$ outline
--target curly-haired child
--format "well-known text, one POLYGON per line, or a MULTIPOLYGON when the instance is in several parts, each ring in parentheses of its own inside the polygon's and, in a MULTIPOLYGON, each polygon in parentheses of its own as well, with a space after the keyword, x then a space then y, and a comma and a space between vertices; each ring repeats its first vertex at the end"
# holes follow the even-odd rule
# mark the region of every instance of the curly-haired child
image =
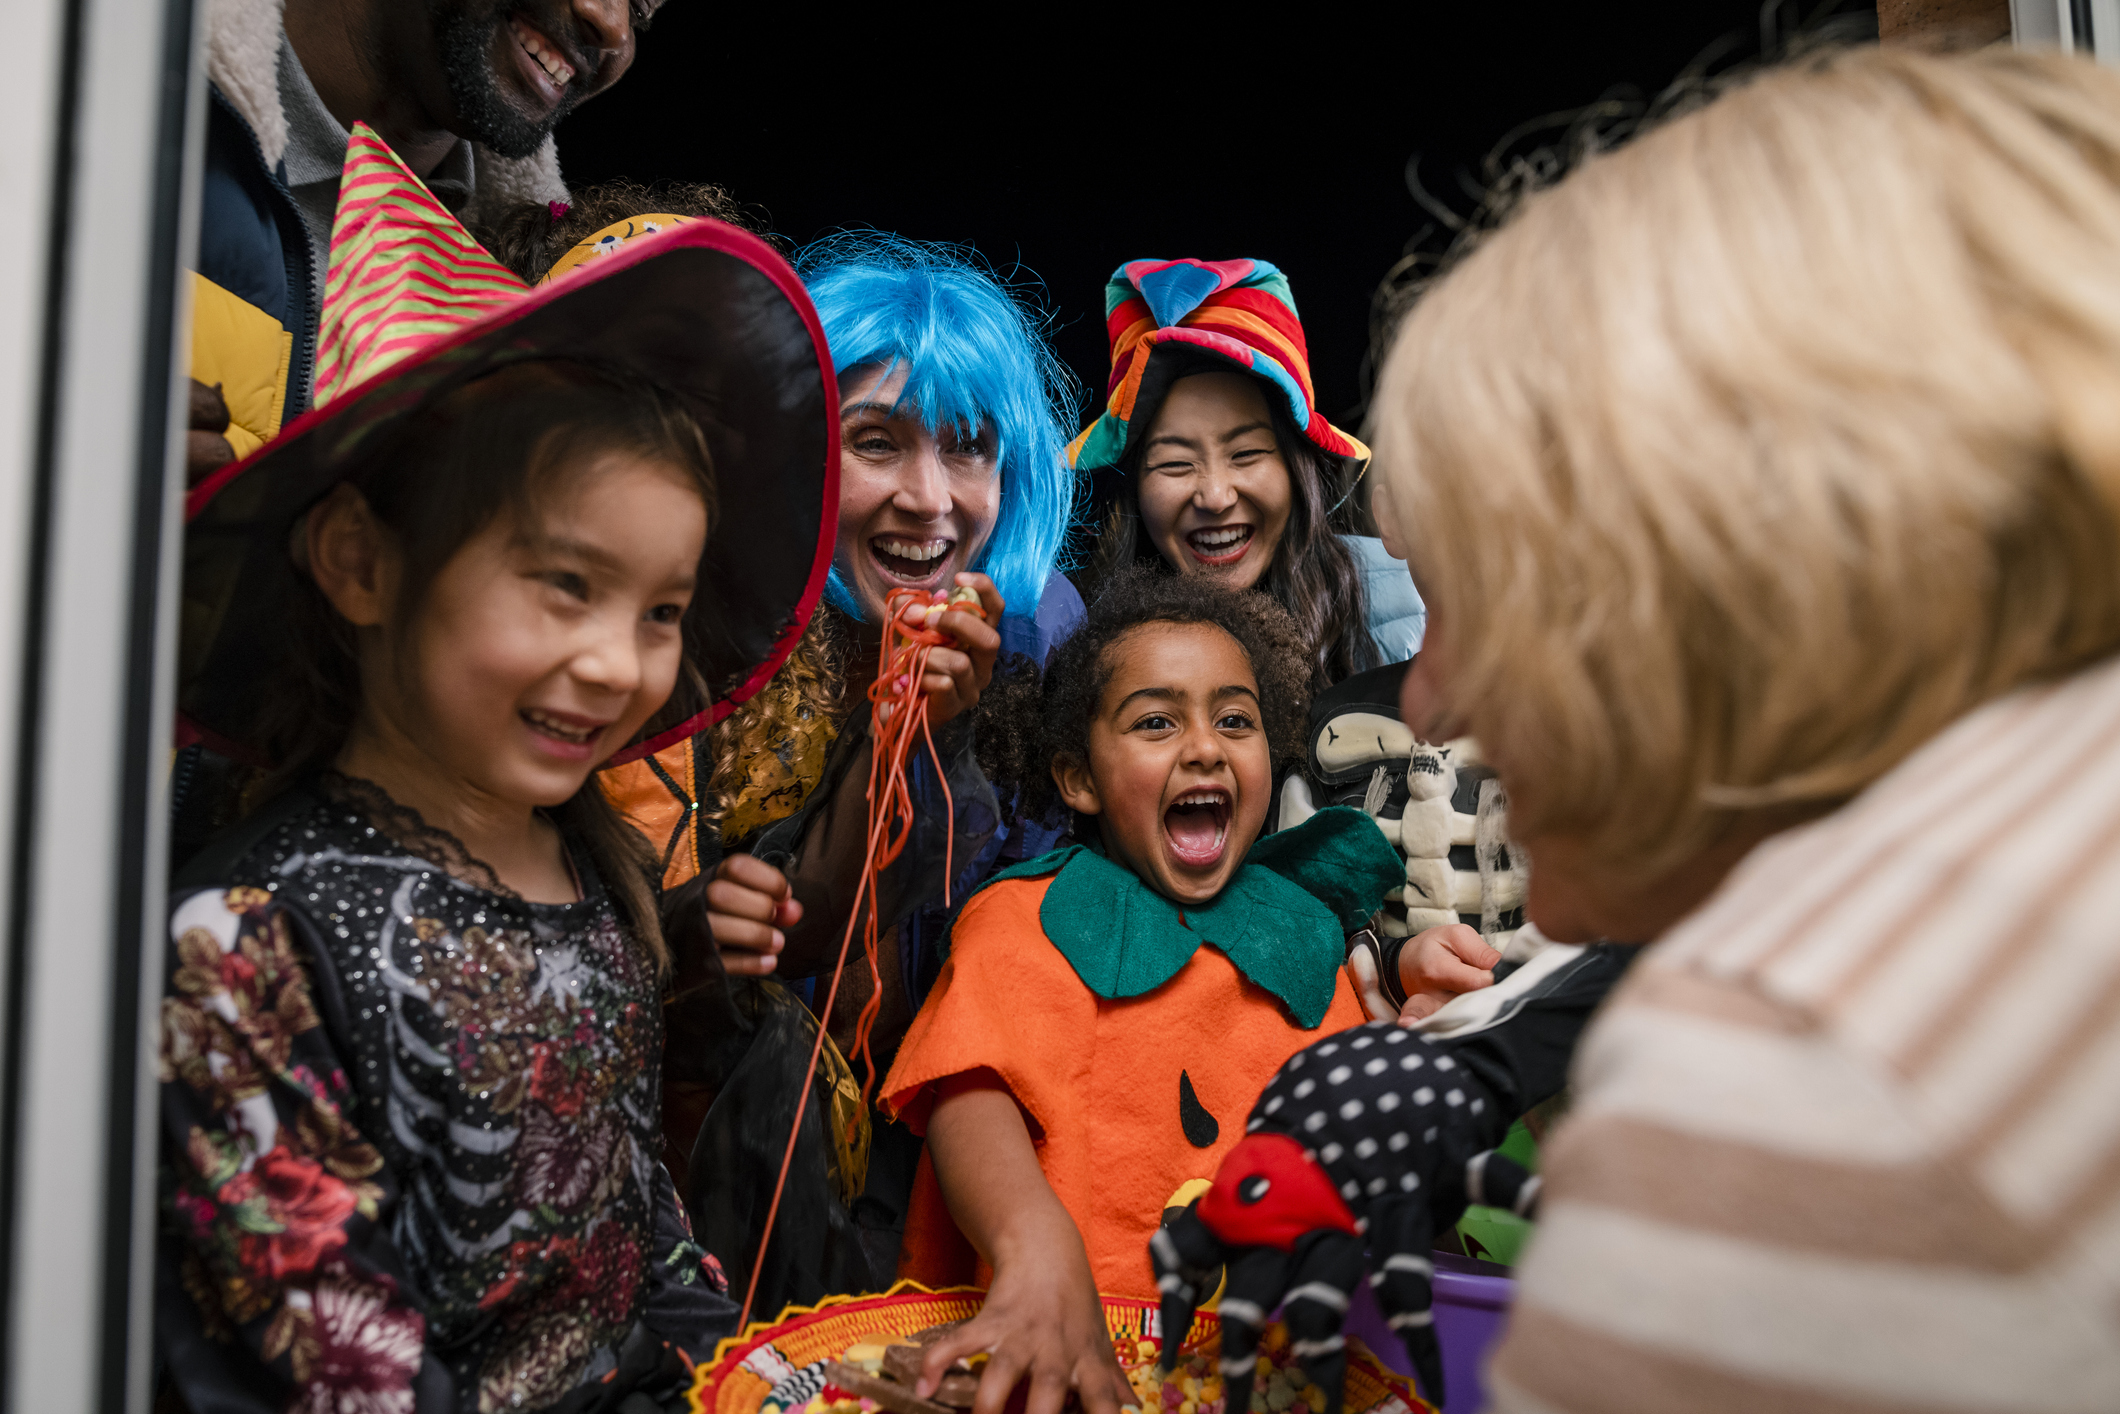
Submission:
POLYGON ((997 680, 979 710, 983 762, 996 781, 1075 812, 1078 843, 1003 871, 967 903, 953 930, 950 958, 884 1085, 885 1105, 928 1139, 899 1273, 931 1283, 992 1277, 983 1313, 931 1353, 935 1373, 966 1351, 988 1350, 1001 1393, 1027 1375, 1034 1414, 1074 1388, 1091 1412, 1133 1402, 1104 1334, 1097 1292, 1154 1295, 1145 1244, 1169 1205, 1185 1203, 1232 1143, 1261 1084, 1296 1049, 1366 1018, 1342 968, 1345 933, 1369 917, 1403 872, 1396 854, 1360 811, 1333 808, 1261 841, 1275 766, 1301 749, 1309 663, 1289 616, 1265 596, 1233 593, 1204 579, 1126 571, 1089 611, 1084 627, 1054 650, 1041 679, 1026 670, 997 680))

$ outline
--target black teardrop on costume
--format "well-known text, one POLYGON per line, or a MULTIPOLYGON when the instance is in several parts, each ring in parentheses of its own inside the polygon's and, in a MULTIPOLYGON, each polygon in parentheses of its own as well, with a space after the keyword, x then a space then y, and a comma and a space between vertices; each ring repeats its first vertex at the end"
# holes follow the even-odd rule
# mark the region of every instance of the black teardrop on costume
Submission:
POLYGON ((1179 1098, 1179 1117, 1184 1135, 1194 1147, 1204 1149, 1213 1147, 1219 1135, 1219 1123, 1199 1100, 1187 1072, 1181 1071, 1179 1098))

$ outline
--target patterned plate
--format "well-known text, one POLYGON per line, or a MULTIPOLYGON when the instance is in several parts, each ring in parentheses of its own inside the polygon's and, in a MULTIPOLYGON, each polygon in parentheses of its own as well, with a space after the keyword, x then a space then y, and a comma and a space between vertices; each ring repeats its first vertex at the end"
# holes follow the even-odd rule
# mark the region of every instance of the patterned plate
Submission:
MULTIPOLYGON (((860 1338, 886 1332, 908 1335, 935 1325, 968 1318, 978 1311, 984 1292, 969 1286, 932 1291, 906 1280, 882 1295, 829 1299, 814 1308, 790 1307, 776 1323, 754 1323, 745 1333, 720 1342, 712 1362, 699 1368, 689 1397, 693 1414, 756 1414, 767 1402, 795 1411, 824 1388, 823 1366, 860 1338)), ((1345 1396, 1347 1414, 1434 1414, 1433 1408, 1418 1397, 1410 1381, 1385 1367, 1358 1339, 1352 1338, 1345 1396)), ((1108 1296, 1102 1299, 1113 1339, 1162 1338, 1158 1308, 1149 1301, 1108 1296)), ((1186 1353, 1219 1354, 1220 1321, 1209 1312, 1197 1317, 1180 1350, 1186 1353)))

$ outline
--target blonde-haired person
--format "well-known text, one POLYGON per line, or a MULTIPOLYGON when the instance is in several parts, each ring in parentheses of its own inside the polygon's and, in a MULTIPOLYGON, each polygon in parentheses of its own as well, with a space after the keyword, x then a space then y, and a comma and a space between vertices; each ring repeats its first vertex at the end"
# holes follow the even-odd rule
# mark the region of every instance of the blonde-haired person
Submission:
MULTIPOLYGON (((1997 51, 1949 59, 1868 48, 1771 71, 1585 167, 1527 204, 1411 313, 1379 381, 1376 452, 1431 620, 1404 705, 1429 740, 1474 733, 1510 790, 1512 830, 1531 858, 1530 918, 1552 937, 1651 943, 1592 1023, 1574 1060, 1575 1108, 1545 1149, 1540 1229, 1519 1269, 1519 1301, 1488 1375, 1493 1407, 1507 1411, 2110 1410, 2120 1404, 2120 530, 2120 77, 2080 60, 1997 51)), ((1302 1139, 1376 1240, 1423 1152, 1376 1136, 1408 1110, 1347 1100, 1302 1139)), ((1428 1163, 1427 1204, 1481 1184, 1428 1163)), ((1252 1126, 1283 1124, 1271 1086, 1252 1126)))
POLYGON ((1870 49, 1771 74, 1582 171, 1540 198, 1416 311, 1382 377, 1380 448, 1433 618, 1409 706, 1468 724, 1511 786, 1513 829, 1533 860, 1530 914, 1555 936, 1657 940, 1580 1048, 1576 1115, 1547 1150, 1542 1231, 1522 1271, 1522 1298, 1492 1372, 1498 1405, 1512 1409, 2111 1409, 2120 1393, 2120 757, 2120 96, 2120 78, 2083 61, 2000 52, 1950 59, 1870 49))

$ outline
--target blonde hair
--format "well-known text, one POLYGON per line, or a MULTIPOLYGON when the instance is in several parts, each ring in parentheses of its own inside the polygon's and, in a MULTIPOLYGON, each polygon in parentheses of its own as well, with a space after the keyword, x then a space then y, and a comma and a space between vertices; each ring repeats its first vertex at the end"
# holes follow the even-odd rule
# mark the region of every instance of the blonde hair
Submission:
POLYGON ((1477 729, 1491 755, 1536 789, 1516 791, 1519 832, 1571 831, 1610 867, 1645 874, 1681 861, 1760 809, 1818 809, 1856 794, 1962 713, 2021 684, 2068 673, 2120 646, 2120 78, 2085 61, 1997 50, 1946 58, 1874 48, 1839 52, 1765 74, 1537 194, 1416 307, 1394 343, 1375 402, 1377 461, 1448 660, 1447 706, 1477 729))

